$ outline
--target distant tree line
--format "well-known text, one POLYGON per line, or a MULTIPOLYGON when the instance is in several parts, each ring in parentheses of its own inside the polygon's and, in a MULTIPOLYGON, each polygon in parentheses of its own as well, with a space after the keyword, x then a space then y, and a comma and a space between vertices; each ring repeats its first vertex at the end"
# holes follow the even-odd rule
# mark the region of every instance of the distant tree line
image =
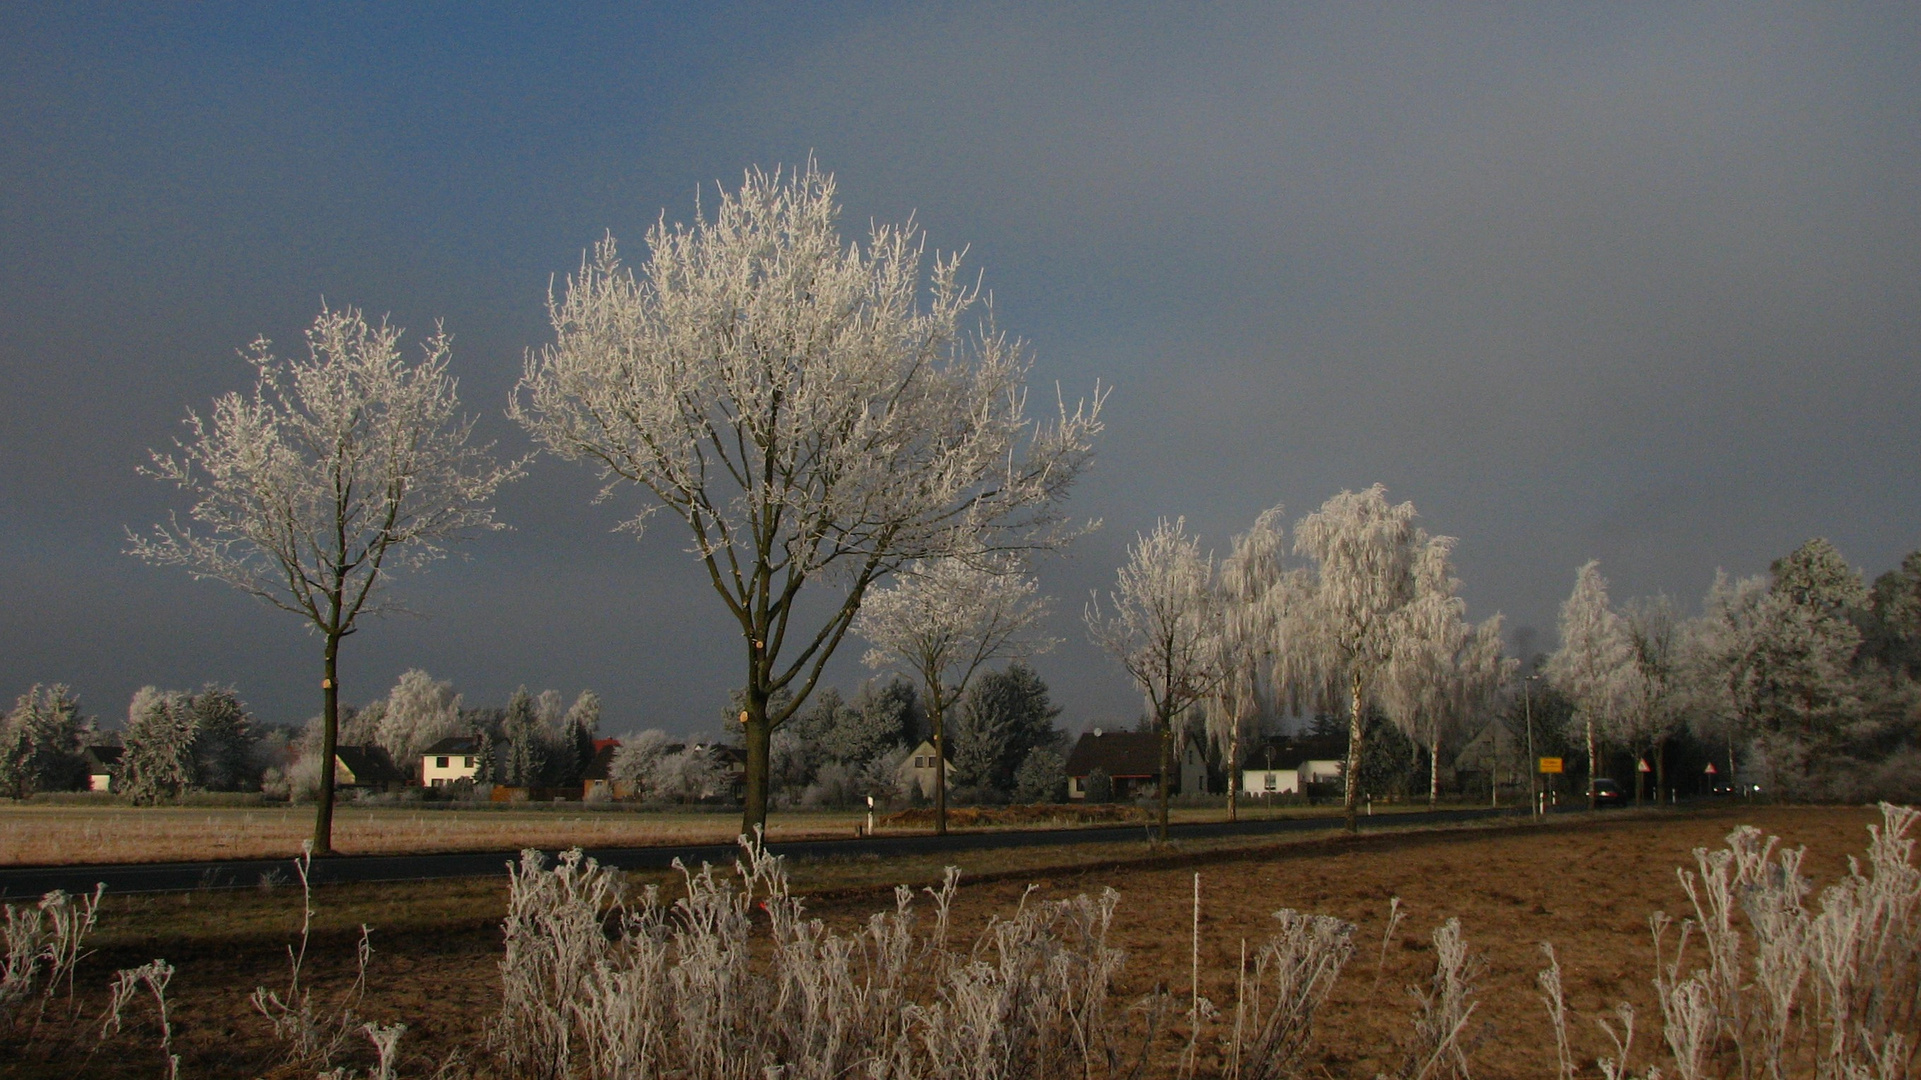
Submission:
MULTIPOLYGON (((914 781, 902 782, 902 767, 917 746, 930 737, 930 724, 919 688, 903 677, 868 680, 850 698, 834 686, 823 688, 773 736, 770 749, 770 780, 773 802, 783 808, 860 806, 871 796, 884 806, 930 802, 936 793, 914 781)), ((1034 669, 1016 661, 1004 670, 986 672, 974 680, 947 717, 952 800, 974 804, 1056 801, 1064 790, 1062 734, 1054 724, 1061 711, 1034 669)), ((672 803, 710 798, 719 788, 706 748, 681 745, 656 729, 624 737, 613 759, 611 779, 634 798, 672 803)), ((738 700, 731 702, 722 720, 738 726, 738 700)))

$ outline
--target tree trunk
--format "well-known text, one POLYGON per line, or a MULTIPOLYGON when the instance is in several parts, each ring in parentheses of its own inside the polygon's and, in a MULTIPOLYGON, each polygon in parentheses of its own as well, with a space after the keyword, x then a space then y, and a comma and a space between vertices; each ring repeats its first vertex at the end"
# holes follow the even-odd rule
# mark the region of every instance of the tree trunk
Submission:
POLYGON ((1350 673, 1351 708, 1349 741, 1345 780, 1345 826, 1349 833, 1357 832, 1358 775, 1363 747, 1363 683, 1358 663, 1350 673))
POLYGON ((747 692, 743 719, 746 768, 741 835, 751 837, 764 834, 768 808, 768 782, 770 759, 771 726, 767 713, 767 694, 750 687, 747 692))
POLYGON ((323 689, 323 725, 319 785, 313 841, 313 852, 317 855, 332 855, 331 832, 333 816, 339 712, 339 691, 337 679, 337 655, 342 634, 337 630, 330 630, 325 639, 323 689))
POLYGON ((1239 769, 1241 732, 1237 716, 1231 733, 1229 751, 1229 760, 1227 764, 1228 784, 1228 817, 1230 822, 1238 822, 1238 807, 1239 769))
POLYGON ((1598 774, 1596 756, 1596 734, 1592 716, 1586 718, 1585 729, 1588 771, 1587 802, 1589 811, 1596 809, 1597 804, 1595 784, 1598 774))
POLYGON ((1438 757, 1440 741, 1437 725, 1430 747, 1430 807, 1436 807, 1438 803, 1439 778, 1438 757))
POLYGON ((935 807, 935 835, 944 836, 947 832, 947 794, 944 734, 944 704, 941 693, 936 689, 930 692, 932 737, 936 760, 935 807))
POLYGON ((1654 764, 1656 789, 1655 796, 1655 803, 1661 804, 1664 797, 1668 799, 1666 805, 1672 805, 1672 798, 1666 794, 1667 790, 1665 775, 1665 751, 1667 739, 1665 734, 1656 740, 1654 748, 1655 760, 1654 764))
POLYGON ((1158 800, 1159 804, 1159 840, 1164 844, 1168 839, 1169 799, 1171 780, 1170 770, 1172 741, 1171 726, 1172 716, 1162 715, 1160 723, 1160 775, 1158 800))

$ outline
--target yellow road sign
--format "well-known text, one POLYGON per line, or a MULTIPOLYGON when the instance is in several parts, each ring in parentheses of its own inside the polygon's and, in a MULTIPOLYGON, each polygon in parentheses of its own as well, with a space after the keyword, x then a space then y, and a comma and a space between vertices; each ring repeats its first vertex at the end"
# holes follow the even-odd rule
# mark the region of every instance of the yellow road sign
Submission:
POLYGON ((1564 772, 1563 759, 1559 757, 1541 757, 1539 761, 1539 772, 1543 774, 1560 774, 1564 772))

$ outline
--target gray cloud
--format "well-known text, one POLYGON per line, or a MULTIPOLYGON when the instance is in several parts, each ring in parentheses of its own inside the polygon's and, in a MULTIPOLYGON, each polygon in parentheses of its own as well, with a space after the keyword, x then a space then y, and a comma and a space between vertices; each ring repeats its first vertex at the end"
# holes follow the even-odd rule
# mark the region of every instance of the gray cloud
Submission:
MULTIPOLYGON (((312 647, 283 617, 119 557, 118 529, 165 513, 167 493, 131 475, 145 448, 169 438, 184 408, 245 380, 232 351, 261 331, 291 343, 322 296, 389 312, 418 334, 445 316, 469 403, 495 411, 542 328, 543 290, 606 228, 635 256, 653 216, 689 217, 695 186, 813 151, 841 176, 849 227, 917 212, 936 246, 970 245, 1006 325, 1033 341, 1038 385, 1081 395, 1099 378, 1116 385, 1102 457, 1076 505, 1108 526, 1044 572, 1067 645, 1040 665, 1076 721, 1136 712, 1121 675, 1080 642, 1078 608, 1155 516, 1181 514, 1217 545, 1277 500, 1297 517, 1338 489, 1382 481, 1460 544, 1473 610, 1548 629, 1578 563, 1599 556, 1619 592, 1699 595, 1717 565, 1752 573, 1809 535, 1826 534, 1872 573, 1921 542, 1916 455, 1921 159, 1913 10, 1625 8, 1225 10, 968 6, 776 19, 749 7, 664 26, 625 16, 541 25, 350 19, 243 30, 159 15, 137 25, 40 21, 12 28, 0 132, 0 313, 7 422, 0 437, 0 584, 13 599, 0 626, 4 686, 65 677, 110 715, 139 682, 231 681, 276 717, 312 711, 312 647)), ((546 461, 502 506, 518 529, 401 588, 431 619, 380 623, 349 646, 367 698, 417 663, 484 700, 520 684, 597 688, 618 717, 675 728, 711 725, 734 665, 733 635, 669 527, 638 542, 607 534, 620 508, 585 506, 593 486, 570 466, 546 461)), ((485 425, 509 447, 523 440, 495 415, 485 425)), ((833 676, 861 678, 851 649, 833 676)))

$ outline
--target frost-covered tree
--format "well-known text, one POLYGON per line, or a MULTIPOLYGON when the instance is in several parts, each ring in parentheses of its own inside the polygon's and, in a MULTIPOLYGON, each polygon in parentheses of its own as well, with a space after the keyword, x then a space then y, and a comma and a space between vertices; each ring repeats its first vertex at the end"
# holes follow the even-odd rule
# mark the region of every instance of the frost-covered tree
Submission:
POLYGON ((509 700, 501 726, 501 745, 495 749, 495 782, 508 786, 531 787, 541 783, 547 769, 549 760, 546 732, 535 702, 522 685, 509 700))
POLYGON ((1229 820, 1238 820, 1238 775, 1243 737, 1258 720, 1263 704, 1270 704, 1291 686, 1305 658, 1300 652, 1297 629, 1305 590, 1305 574, 1284 568, 1283 508, 1278 505, 1261 514, 1248 532, 1232 538, 1231 551, 1219 564, 1208 645, 1211 664, 1218 676, 1204 716, 1207 735, 1226 765, 1229 820))
POLYGON ((1921 680, 1921 549, 1906 555, 1900 566, 1876 578, 1869 599, 1865 648, 1880 665, 1891 684, 1898 685, 1901 679, 1921 680))
POLYGON ((368 325, 358 310, 324 310, 307 332, 307 358, 279 359, 262 337, 247 356, 258 374, 251 396, 231 393, 216 400, 211 417, 188 414, 189 439, 177 442, 178 454, 154 453, 146 475, 181 487, 193 500, 188 523, 174 519, 144 537, 129 533, 131 554, 157 565, 179 566, 195 577, 222 581, 305 620, 323 640, 323 725, 314 845, 319 853, 331 852, 334 762, 339 720, 338 655, 342 639, 356 631, 360 618, 383 609, 381 587, 389 571, 419 567, 443 555, 449 545, 478 531, 497 528, 490 502, 496 490, 519 473, 519 463, 497 464, 488 447, 468 445, 473 421, 459 415, 454 380, 446 374, 450 340, 441 331, 427 341, 421 362, 408 364, 399 353, 400 328, 368 325))
POLYGON ((720 794, 725 780, 724 772, 709 751, 703 747, 687 747, 659 757, 649 771, 646 782, 650 796, 677 802, 694 802, 720 794))
MULTIPOLYGON (((1679 668, 1682 663, 1682 622, 1671 599, 1662 593, 1651 598, 1638 598, 1626 604, 1624 619, 1632 656, 1633 667, 1621 730, 1638 756, 1651 757, 1657 803, 1666 791, 1666 744, 1682 718, 1679 668)), ((1643 784, 1637 763, 1635 795, 1637 804, 1641 801, 1643 784)))
POLYGON ((830 758, 857 768, 864 766, 915 738, 922 729, 924 714, 915 685, 902 677, 869 680, 851 702, 833 712, 833 726, 824 733, 821 745, 830 758))
POLYGON ((1597 804, 1593 781, 1599 774, 1599 740, 1605 734, 1613 734, 1631 696, 1634 670, 1633 652, 1625 620, 1609 606, 1606 580, 1600 572, 1598 560, 1591 560, 1578 570, 1574 589, 1562 605, 1559 618, 1560 648, 1547 659, 1546 675, 1571 702, 1584 728, 1589 777, 1588 800, 1590 810, 1597 804))
POLYGON ((1210 645, 1214 624, 1213 559, 1201 552, 1198 539, 1185 534, 1184 517, 1171 522, 1162 518, 1152 532, 1136 538, 1104 612, 1097 595, 1085 610, 1085 621, 1093 642, 1118 660, 1147 698, 1155 731, 1160 735, 1159 837, 1167 840, 1168 798, 1172 777, 1174 724, 1189 707, 1207 697, 1220 677, 1210 645))
POLYGON ((1683 701, 1695 736, 1704 742, 1720 742, 1727 752, 1723 764, 1731 781, 1736 768, 1735 745, 1755 736, 1757 726, 1750 678, 1768 595, 1768 581, 1764 575, 1734 578, 1719 570, 1703 602, 1703 615, 1686 623, 1681 664, 1683 701))
POLYGON ((1025 756, 1016 772, 1014 780, 1014 797, 1018 803, 1046 803, 1059 801, 1063 797, 1065 786, 1065 760, 1058 751, 1048 746, 1035 746, 1025 756))
POLYGON ((376 730, 375 739, 396 763, 413 763, 427 747, 440 740, 459 733, 467 727, 461 716, 462 697, 455 690, 451 681, 436 681, 425 671, 417 668, 405 671, 387 696, 376 730))
POLYGON ((1337 677, 1345 683, 1349 720, 1345 804, 1347 830, 1355 831, 1360 765, 1366 741, 1366 711, 1381 671, 1391 657, 1401 628, 1400 611, 1416 598, 1415 565, 1429 538, 1413 524, 1416 514, 1413 503, 1389 504, 1382 484, 1359 492, 1343 491, 1295 525, 1295 551, 1314 560, 1314 575, 1306 611, 1326 683, 1337 677))
POLYGON ((1430 804, 1438 803, 1441 742, 1462 718, 1455 707, 1465 678, 1473 632, 1465 620, 1465 602, 1458 594, 1461 583, 1453 574, 1451 538, 1429 538, 1415 562, 1415 597, 1396 614, 1396 639, 1380 678, 1380 698, 1389 718, 1412 745, 1428 750, 1430 804))
MULTIPOLYGON (((993 659, 1028 656, 1052 647, 1054 640, 1035 633, 1035 627, 1048 611, 1048 603, 1012 556, 956 555, 913 562, 903 569, 890 586, 870 590, 854 625, 855 633, 874 644, 864 659, 870 667, 896 666, 917 675, 923 688, 936 762, 935 833, 946 834, 948 740, 946 722, 948 710, 963 698, 976 672, 993 659)), ((991 759, 980 762, 989 768, 999 763, 991 759)))
POLYGON ((1862 701, 1853 666, 1863 638, 1854 620, 1868 599, 1861 579, 1826 539, 1816 538, 1773 564, 1768 595, 1760 606, 1740 693, 1747 713, 1756 720, 1775 788, 1803 782, 1823 759, 1841 750, 1850 726, 1861 719, 1862 701))
POLYGON ((136 804, 150 804, 175 796, 195 784, 193 747, 199 732, 198 719, 187 695, 147 686, 137 691, 130 702, 127 722, 122 736, 123 748, 119 780, 121 793, 136 804))
POLYGON ((739 191, 722 191, 714 215, 670 228, 664 219, 648 233, 649 260, 636 273, 621 264, 609 237, 549 305, 556 341, 530 357, 510 412, 563 458, 588 460, 601 472, 604 496, 631 482, 653 496, 631 528, 662 509, 683 521, 709 580, 740 628, 745 674, 742 714, 747 773, 743 829, 766 821, 771 734, 803 706, 847 633, 870 586, 912 561, 971 551, 1028 551, 1062 546, 1076 533, 1060 509, 1099 432, 1099 400, 1040 425, 1025 413, 1026 350, 988 324, 976 330, 963 325, 980 295, 961 281, 958 258, 936 258, 929 281, 922 274, 923 244, 915 226, 875 226, 864 245, 841 241, 834 180, 811 164, 798 172, 749 172, 739 191))
POLYGON ((610 763, 609 778, 615 784, 631 793, 636 798, 646 798, 653 794, 652 787, 655 767, 668 754, 673 744, 669 736, 657 729, 650 729, 623 738, 610 763))
POLYGON ((583 690, 569 708, 562 721, 562 737, 571 749, 571 767, 567 783, 578 783, 595 754, 594 746, 601 714, 601 704, 598 695, 590 690, 583 690))
POLYGON ((95 726, 81 714, 78 698, 64 684, 36 685, 18 698, 13 709, 0 719, 0 792, 21 800, 41 791, 71 790, 85 781, 85 763, 82 754, 95 726))

